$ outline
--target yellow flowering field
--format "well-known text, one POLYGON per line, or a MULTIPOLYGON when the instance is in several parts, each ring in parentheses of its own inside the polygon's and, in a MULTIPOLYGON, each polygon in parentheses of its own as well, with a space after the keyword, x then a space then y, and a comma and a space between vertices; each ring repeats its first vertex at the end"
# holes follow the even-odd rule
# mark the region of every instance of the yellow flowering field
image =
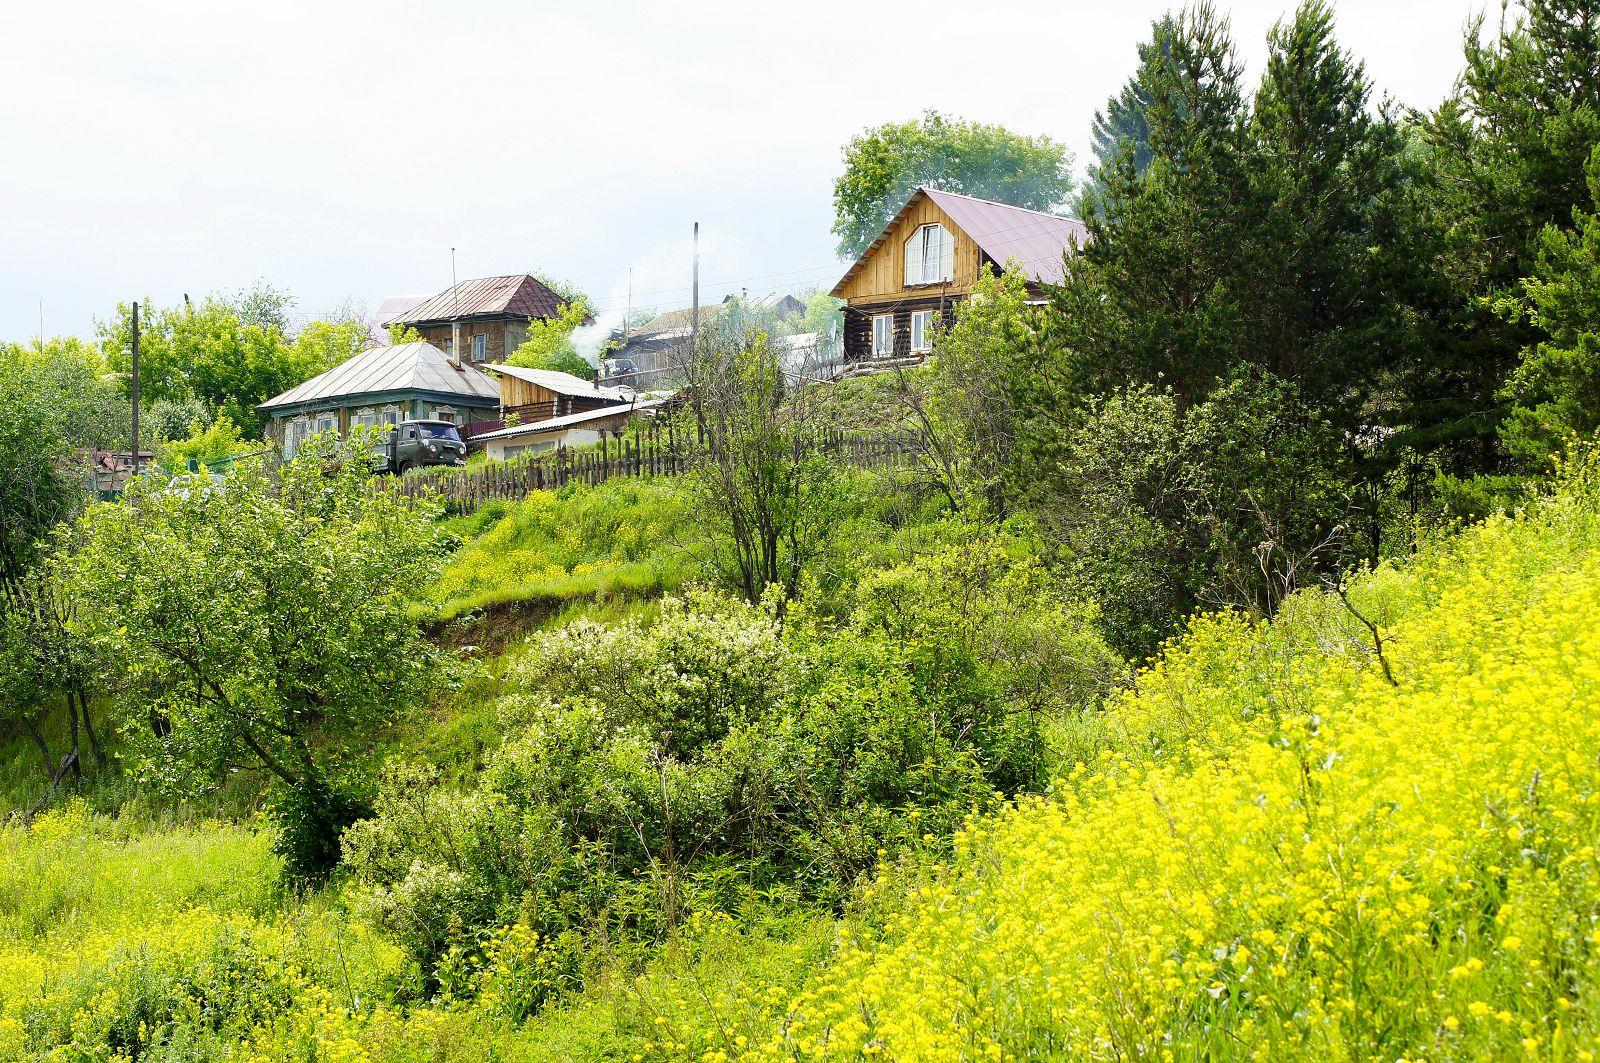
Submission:
POLYGON ((917 879, 885 867, 873 889, 893 901, 875 928, 849 934, 832 966, 772 1011, 771 1029, 758 1044, 696 1039, 698 1059, 1427 1060, 1594 1060, 1600 971, 1600 797, 1600 566, 1590 492, 1577 490, 1523 515, 1473 528, 1400 571, 1382 570, 1357 583, 1349 598, 1373 631, 1331 594, 1305 592, 1269 627, 1222 615, 1200 620, 1107 716, 1099 751, 1044 795, 968 825, 954 866, 917 879))

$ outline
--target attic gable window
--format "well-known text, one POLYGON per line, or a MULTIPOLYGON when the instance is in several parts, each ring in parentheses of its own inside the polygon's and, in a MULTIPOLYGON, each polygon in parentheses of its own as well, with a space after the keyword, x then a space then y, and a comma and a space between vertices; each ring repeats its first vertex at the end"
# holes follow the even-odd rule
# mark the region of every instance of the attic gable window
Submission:
POLYGON ((953 279, 953 240, 949 232, 937 223, 920 226, 907 241, 905 247, 905 282, 907 286, 945 282, 953 279))

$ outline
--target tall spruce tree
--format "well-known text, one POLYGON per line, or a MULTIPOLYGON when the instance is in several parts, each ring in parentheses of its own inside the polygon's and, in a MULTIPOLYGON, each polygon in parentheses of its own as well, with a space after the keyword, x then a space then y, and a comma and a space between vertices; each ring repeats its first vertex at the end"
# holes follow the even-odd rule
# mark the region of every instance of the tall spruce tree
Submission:
POLYGON ((1131 152, 1122 152, 1100 176, 1105 190, 1087 221, 1092 239, 1070 264, 1065 284, 1053 294, 1053 322, 1063 354, 1058 401, 1068 404, 1133 382, 1171 386, 1181 407, 1200 400, 1249 340, 1235 280, 1237 251, 1249 241, 1250 217, 1240 206, 1249 201, 1247 142, 1240 69, 1226 21, 1206 2, 1181 12, 1169 30, 1158 22, 1150 49, 1167 53, 1167 61, 1147 63, 1140 72, 1149 126, 1150 162, 1141 174, 1131 152))
POLYGON ((1503 468, 1506 455, 1497 438, 1512 395, 1503 389, 1523 350, 1533 348, 1541 337, 1525 317, 1496 315, 1494 305, 1513 295, 1521 279, 1536 273, 1540 235, 1547 226, 1571 226, 1574 208, 1588 202, 1583 173, 1591 150, 1600 140, 1600 4, 1594 0, 1525 0, 1518 18, 1488 36, 1481 18, 1470 27, 1465 44, 1466 68, 1451 98, 1419 121, 1418 194, 1440 289, 1437 342, 1409 367, 1404 381, 1411 435, 1418 447, 1438 452, 1452 471, 1469 472, 1503 468))
POLYGON ((1149 140, 1149 67, 1167 60, 1170 48, 1170 39, 1176 28, 1174 16, 1167 15, 1152 23, 1152 34, 1149 40, 1138 45, 1139 67, 1117 94, 1109 98, 1104 110, 1096 112, 1091 129, 1093 159, 1090 163, 1081 203, 1081 211, 1093 211, 1096 200, 1106 192, 1101 175, 1114 169, 1121 153, 1129 152, 1134 173, 1141 175, 1147 170, 1152 156, 1149 140))
POLYGON ((1394 121, 1369 109, 1370 88, 1362 64, 1335 42, 1332 12, 1325 0, 1310 0, 1268 34, 1269 56, 1250 124, 1252 240, 1237 280, 1251 322, 1249 358, 1276 376, 1295 382, 1305 400, 1327 412, 1340 426, 1353 430, 1370 414, 1370 398, 1386 369, 1397 363, 1410 342, 1394 273, 1401 262, 1389 252, 1397 232, 1401 188, 1400 137, 1394 121))

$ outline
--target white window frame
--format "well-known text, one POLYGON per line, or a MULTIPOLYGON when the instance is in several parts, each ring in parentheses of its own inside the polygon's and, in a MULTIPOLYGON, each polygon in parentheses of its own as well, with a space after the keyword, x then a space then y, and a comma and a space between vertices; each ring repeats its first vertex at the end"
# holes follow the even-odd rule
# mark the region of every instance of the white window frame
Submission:
POLYGON ((461 422, 458 420, 457 411, 454 407, 446 405, 437 407, 434 413, 434 419, 450 422, 459 426, 461 422))
POLYGON ((487 335, 483 333, 476 333, 471 338, 472 361, 479 362, 485 360, 487 353, 487 335))
POLYGON ((393 426, 399 423, 400 418, 400 411, 398 405, 390 405, 383 407, 381 413, 381 425, 393 426))
POLYGON ((894 352, 894 313, 874 314, 871 319, 872 327, 872 341, 871 352, 874 357, 892 356, 894 352))
POLYGON ((930 310, 911 311, 910 319, 911 349, 913 353, 927 353, 933 349, 934 311, 930 310))
POLYGON ((953 279, 953 237, 941 224, 931 223, 919 227, 907 240, 904 248, 905 286, 915 286, 947 282, 953 279))
POLYGON ((338 423, 338 416, 336 412, 317 414, 314 422, 315 432, 319 434, 329 431, 337 431, 338 423))

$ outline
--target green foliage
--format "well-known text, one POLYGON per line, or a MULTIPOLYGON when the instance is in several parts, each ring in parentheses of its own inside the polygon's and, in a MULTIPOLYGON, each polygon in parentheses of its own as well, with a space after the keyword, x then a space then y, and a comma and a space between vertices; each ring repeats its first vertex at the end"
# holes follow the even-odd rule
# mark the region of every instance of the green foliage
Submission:
MULTIPOLYGON (((119 669, 125 726, 140 735, 150 779, 185 791, 206 790, 240 767, 262 768, 288 787, 332 795, 361 758, 364 740, 415 702, 435 680, 436 660, 407 610, 408 597, 437 571, 437 546, 431 511, 394 494, 371 492, 359 462, 330 463, 332 441, 321 440, 269 478, 257 467, 236 468, 224 485, 170 491, 150 482, 131 487, 125 502, 92 507, 83 520, 82 547, 68 560, 76 597, 85 605, 78 627, 119 669)), ((334 831, 339 802, 330 799, 324 824, 334 831)), ((299 874, 327 869, 297 866, 299 874)))
POLYGON ((1271 613, 1285 594, 1338 563, 1350 478, 1340 437, 1289 383, 1253 369, 1239 373, 1184 413, 1170 393, 1138 388, 1115 394, 1092 407, 1074 426, 1057 457, 1063 478, 1038 504, 1068 551, 1067 569, 1106 614, 1106 630, 1116 646, 1131 656, 1149 655, 1195 605, 1241 607, 1261 616, 1271 613))
POLYGON ((212 417, 205 404, 191 395, 178 398, 163 398, 141 408, 141 434, 146 434, 157 445, 184 440, 195 434, 197 426, 202 431, 211 427, 212 417))
POLYGON ((1047 138, 1015 134, 1003 127, 953 119, 929 109, 919 119, 869 128, 853 138, 844 150, 845 170, 834 184, 835 225, 840 258, 857 258, 872 242, 918 186, 926 185, 1045 212, 1065 203, 1071 190, 1071 159, 1065 147, 1047 138))
POLYGON ((567 373, 585 380, 593 379, 596 369, 577 352, 571 341, 572 333, 590 320, 591 314, 586 299, 561 303, 557 316, 549 319, 531 319, 524 340, 507 360, 507 364, 526 368, 552 370, 567 373))
MULTIPOLYGON (((1544 229, 1572 225, 1573 210, 1589 202, 1583 170, 1600 138, 1600 22, 1588 0, 1526 0, 1508 24, 1485 28, 1482 16, 1470 25, 1465 44, 1466 67, 1456 92, 1422 123, 1416 181, 1423 236, 1433 250, 1439 337, 1406 372, 1406 387, 1428 439, 1446 453, 1456 473, 1504 471, 1497 439, 1507 400, 1540 402, 1520 384, 1504 389, 1522 351, 1541 342, 1538 330, 1522 315, 1496 315, 1494 305, 1517 295, 1521 279, 1536 276, 1544 229)), ((1549 454, 1524 414, 1508 437, 1535 469, 1543 467, 1549 454)))
POLYGON ((837 904, 886 849, 937 843, 976 805, 1044 781, 1050 757, 1046 721, 1093 705, 1120 678, 1120 664, 1097 634, 1094 614, 1063 599, 1020 541, 952 527, 943 549, 863 583, 849 620, 840 625, 798 603, 781 631, 770 608, 700 593, 666 604, 648 624, 629 618, 609 628, 583 620, 529 641, 501 709, 508 738, 470 791, 448 787, 432 769, 395 768, 377 799, 377 816, 346 833, 346 858, 366 889, 363 908, 443 982, 460 952, 497 925, 517 923, 562 949, 662 939, 692 911, 736 911, 760 896, 802 896, 837 904))
MULTIPOLYGON (((291 341, 286 316, 293 297, 262 283, 251 289, 228 296, 211 295, 197 303, 167 309, 141 303, 140 378, 142 402, 198 398, 212 414, 230 418, 248 439, 260 436, 265 422, 257 405, 346 359, 361 349, 366 327, 357 321, 310 323, 291 341)), ((131 372, 131 307, 119 303, 115 318, 99 325, 101 345, 111 369, 124 374, 131 372)))
POLYGON ((763 332, 746 332, 729 336, 704 336, 684 368, 688 389, 694 397, 691 425, 685 412, 681 438, 700 437, 705 447, 704 459, 694 462, 686 480, 706 532, 707 561, 752 604, 761 600, 774 587, 783 601, 794 597, 807 570, 826 552, 828 535, 838 508, 840 481, 837 467, 821 450, 823 426, 813 410, 811 389, 790 390, 780 354, 763 332))
POLYGON ((1017 478, 1018 411, 1028 409, 1024 392, 1032 375, 1032 360, 1038 352, 1038 316, 1029 301, 1026 279, 1013 270, 997 276, 985 269, 970 298, 958 308, 954 325, 937 336, 935 353, 924 370, 905 375, 901 397, 924 435, 923 466, 956 509, 976 507, 1002 517, 1006 512, 1007 484, 1017 478))
POLYGON ((1549 227, 1542 234, 1533 274, 1521 281, 1521 297, 1501 299, 1500 312, 1513 319, 1524 317, 1548 337, 1524 351, 1521 362, 1510 376, 1507 389, 1515 403, 1501 432, 1508 447, 1525 465, 1537 468, 1561 449, 1569 435, 1592 436, 1600 426, 1600 148, 1598 144, 1588 166, 1591 194, 1596 213, 1574 210, 1572 229, 1549 227))
POLYGON ((533 493, 516 504, 490 503, 471 517, 454 520, 448 530, 468 541, 454 555, 428 593, 446 619, 477 610, 491 610, 519 603, 564 604, 574 600, 648 597, 675 590, 692 570, 676 543, 685 536, 690 514, 682 490, 670 480, 644 482, 614 479, 592 489, 533 493))
POLYGON ((174 466, 181 466, 191 460, 203 463, 261 450, 260 444, 242 439, 239 428, 224 413, 208 427, 197 421, 191 425, 188 438, 175 438, 158 449, 157 461, 174 466))

